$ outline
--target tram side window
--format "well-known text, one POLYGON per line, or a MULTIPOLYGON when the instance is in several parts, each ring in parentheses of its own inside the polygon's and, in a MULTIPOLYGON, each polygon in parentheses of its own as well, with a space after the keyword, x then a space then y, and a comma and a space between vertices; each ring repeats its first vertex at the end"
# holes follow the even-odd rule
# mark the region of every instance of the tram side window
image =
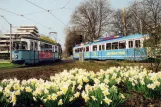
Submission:
POLYGON ((38 50, 38 45, 36 41, 35 44, 35 50, 38 50))
POLYGON ((135 40, 135 47, 138 48, 140 47, 140 40, 135 40))
POLYGON ((48 51, 51 52, 52 52, 52 45, 48 45, 48 51))
POLYGON ((129 48, 133 48, 133 41, 129 41, 129 48))
POLYGON ((76 51, 79 52, 79 49, 77 47, 76 51))
POLYGON ((79 52, 78 51, 78 49, 75 49, 75 53, 79 52))
POLYGON ((82 50, 83 49, 79 48, 79 52, 82 52, 82 50))
POLYGON ((114 42, 113 44, 112 42, 112 49, 118 49, 118 42, 114 42))
POLYGON ((31 42, 30 49, 31 50, 33 50, 33 42, 31 42))
POLYGON ((86 47, 86 52, 89 52, 89 46, 86 47))
POLYGON ((27 50, 27 42, 22 42, 22 49, 27 50))
POLYGON ((125 49, 126 47, 126 42, 124 40, 123 42, 119 42, 119 49, 125 49))
POLYGON ((93 45, 93 51, 97 51, 97 45, 93 45))
POLYGON ((101 52, 101 45, 99 45, 99 49, 101 52))
POLYGON ((105 50, 105 46, 103 44, 102 46, 102 50, 105 50))
POLYGON ((57 46, 55 46, 55 52, 57 52, 57 46))
POLYGON ((107 43, 106 46, 106 50, 111 50, 111 43, 107 43))

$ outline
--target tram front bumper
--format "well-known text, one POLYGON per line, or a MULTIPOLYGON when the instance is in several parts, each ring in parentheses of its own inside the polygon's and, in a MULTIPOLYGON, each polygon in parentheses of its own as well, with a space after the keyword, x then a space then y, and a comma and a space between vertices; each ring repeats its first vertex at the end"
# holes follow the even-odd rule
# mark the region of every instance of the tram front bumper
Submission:
POLYGON ((12 60, 12 63, 17 64, 24 64, 25 62, 25 60, 12 60))

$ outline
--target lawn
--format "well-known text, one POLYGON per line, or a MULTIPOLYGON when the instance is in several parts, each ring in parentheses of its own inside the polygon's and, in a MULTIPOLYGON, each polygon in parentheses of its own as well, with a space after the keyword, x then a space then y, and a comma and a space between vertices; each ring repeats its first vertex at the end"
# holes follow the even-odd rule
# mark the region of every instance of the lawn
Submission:
POLYGON ((3 69, 14 68, 22 66, 23 65, 18 65, 8 62, 0 62, 0 70, 3 69))
POLYGON ((42 64, 38 66, 32 67, 20 68, 16 68, 19 65, 9 64, 0 64, 0 73, 3 73, 3 75, 0 75, 0 80, 7 78, 12 78, 16 77, 16 78, 21 80, 26 79, 35 78, 39 79, 40 78, 47 80, 48 80, 50 76, 55 75, 55 73, 62 72, 64 69, 69 70, 75 68, 81 68, 85 69, 89 71, 93 71, 96 72, 100 71, 100 69, 106 70, 107 68, 115 66, 135 66, 139 65, 144 66, 144 67, 149 69, 149 64, 145 63, 137 63, 122 61, 87 61, 83 62, 83 63, 78 61, 74 61, 70 60, 71 61, 63 61, 57 62, 50 64, 42 64), (7 69, 9 68, 13 68, 15 69, 7 69))

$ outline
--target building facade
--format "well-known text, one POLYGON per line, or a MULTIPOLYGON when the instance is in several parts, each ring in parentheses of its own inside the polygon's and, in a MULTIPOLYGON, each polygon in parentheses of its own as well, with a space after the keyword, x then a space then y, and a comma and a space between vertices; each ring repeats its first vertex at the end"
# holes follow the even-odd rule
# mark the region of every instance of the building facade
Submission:
MULTIPOLYGON (((22 36, 26 36, 30 37, 39 38, 40 37, 39 32, 37 27, 33 25, 29 25, 25 26, 20 26, 17 30, 17 31, 12 33, 12 41, 16 41, 17 40, 22 36)), ((4 35, 0 35, 0 54, 9 53, 10 53, 10 47, 9 49, 10 45, 10 33, 5 33, 4 35)))

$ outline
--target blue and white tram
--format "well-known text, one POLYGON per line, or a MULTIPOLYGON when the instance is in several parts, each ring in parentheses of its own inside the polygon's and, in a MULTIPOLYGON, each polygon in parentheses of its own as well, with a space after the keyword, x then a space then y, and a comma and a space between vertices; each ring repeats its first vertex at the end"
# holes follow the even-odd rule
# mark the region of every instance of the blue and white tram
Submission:
POLYGON ((85 44, 77 45, 73 48, 73 58, 75 59, 79 59, 80 55, 80 53, 83 53, 84 57, 84 59, 88 59, 105 60, 111 59, 126 60, 143 60, 147 59, 147 55, 148 57, 146 50, 143 46, 143 41, 150 36, 146 35, 136 34, 134 35, 124 36, 115 38, 115 37, 108 39, 105 38, 104 40, 94 42, 85 44))
POLYGON ((23 64, 30 65, 37 64, 41 62, 53 61, 60 60, 62 57, 62 49, 60 44, 52 44, 48 42, 42 41, 38 38, 29 37, 25 36, 23 36, 19 38, 13 42, 12 60, 13 63, 19 64, 23 64))

